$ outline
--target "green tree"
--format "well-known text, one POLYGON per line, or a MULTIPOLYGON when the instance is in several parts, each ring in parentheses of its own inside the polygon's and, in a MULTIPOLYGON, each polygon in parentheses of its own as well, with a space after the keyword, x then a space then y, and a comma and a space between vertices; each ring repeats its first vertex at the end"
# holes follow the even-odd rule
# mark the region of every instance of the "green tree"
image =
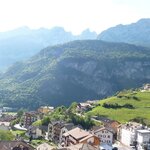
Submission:
POLYGON ((0 141, 10 141, 14 139, 14 135, 9 131, 0 130, 0 141))
POLYGON ((67 111, 69 112, 67 113, 75 113, 76 112, 77 102, 73 102, 70 106, 67 111))

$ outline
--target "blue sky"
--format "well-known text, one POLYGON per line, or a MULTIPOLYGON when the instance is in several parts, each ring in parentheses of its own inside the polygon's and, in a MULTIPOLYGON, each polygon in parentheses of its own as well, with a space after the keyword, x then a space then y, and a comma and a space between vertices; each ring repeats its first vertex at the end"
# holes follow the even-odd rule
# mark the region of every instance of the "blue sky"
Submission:
POLYGON ((99 33, 104 30, 112 26, 119 24, 127 24, 135 22, 141 18, 150 18, 150 0, 0 0, 0 31, 5 31, 13 29, 22 26, 27 26, 33 29, 36 29, 42 27, 51 28, 55 26, 61 26, 65 28, 65 30, 73 32, 74 34, 78 34, 85 29, 88 28, 99 33))

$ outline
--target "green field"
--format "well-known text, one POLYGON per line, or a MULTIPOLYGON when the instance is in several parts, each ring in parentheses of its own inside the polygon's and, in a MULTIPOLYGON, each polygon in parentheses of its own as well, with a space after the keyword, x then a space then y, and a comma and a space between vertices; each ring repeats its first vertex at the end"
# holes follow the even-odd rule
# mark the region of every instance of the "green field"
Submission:
POLYGON ((111 119, 117 120, 118 121, 122 123, 124 123, 131 120, 135 118, 140 118, 140 120, 145 121, 143 122, 150 126, 150 92, 146 92, 132 91, 123 91, 125 92, 121 92, 115 96, 105 99, 100 101, 100 106, 98 106, 93 109, 89 112, 87 113, 93 116, 105 116, 111 119), (133 109, 127 108, 107 108, 103 107, 104 102, 105 103, 110 104, 115 104, 115 103, 121 106, 125 105, 126 104, 130 104, 134 107, 133 109))

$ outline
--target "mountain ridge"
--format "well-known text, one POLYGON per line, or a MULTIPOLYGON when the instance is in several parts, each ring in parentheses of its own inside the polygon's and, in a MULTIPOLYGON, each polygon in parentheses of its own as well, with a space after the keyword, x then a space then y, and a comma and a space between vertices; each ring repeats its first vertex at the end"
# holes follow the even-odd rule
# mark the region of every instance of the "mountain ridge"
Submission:
POLYGON ((146 19, 141 19, 138 21, 137 22, 126 25, 122 25, 122 24, 109 28, 106 30, 102 32, 98 35, 98 39, 107 41, 112 42, 123 42, 138 45, 150 47, 150 18, 144 18, 146 19))
POLYGON ((96 39, 97 35, 95 32, 92 32, 88 29, 84 30, 80 35, 74 35, 70 32, 65 31, 63 27, 54 27, 50 29, 45 28, 35 29, 33 30, 25 26, 26 27, 21 27, 14 30, 9 31, 5 32, 0 32, 0 69, 3 70, 14 63, 18 61, 26 60, 41 50, 41 49, 46 47, 50 45, 62 44, 63 43, 78 39, 96 39))
POLYGON ((137 87, 145 83, 150 82, 150 49, 142 47, 135 46, 131 44, 120 43, 106 42, 98 40, 85 40, 81 41, 80 40, 45 48, 37 54, 28 60, 24 62, 17 63, 10 68, 6 73, 2 74, 0 78, 0 103, 6 106, 21 107, 30 108, 28 109, 36 108, 41 105, 47 105, 47 104, 55 106, 62 105, 68 105, 74 101, 81 101, 89 99, 99 99, 111 95, 119 90, 137 87))

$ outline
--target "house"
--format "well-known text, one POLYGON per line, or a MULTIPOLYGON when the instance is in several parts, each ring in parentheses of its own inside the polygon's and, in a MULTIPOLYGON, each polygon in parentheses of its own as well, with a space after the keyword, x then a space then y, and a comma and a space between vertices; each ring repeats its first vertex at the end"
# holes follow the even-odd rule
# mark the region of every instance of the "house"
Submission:
POLYGON ((75 128, 74 124, 72 123, 64 123, 62 126, 61 130, 60 130, 59 143, 62 143, 63 138, 63 134, 69 131, 74 128, 75 128))
POLYGON ((48 138, 50 141, 54 141, 56 143, 61 143, 62 141, 62 135, 66 132, 72 129, 73 127, 74 129, 74 127, 73 123, 67 123, 59 121, 53 121, 55 122, 50 122, 48 126, 48 138))
POLYGON ((142 129, 144 130, 137 130, 137 141, 136 139, 137 142, 138 150, 144 150, 145 149, 150 150, 150 130, 146 129, 142 129))
POLYGON ((24 115, 24 125, 27 129, 31 124, 32 126, 32 123, 38 120, 38 117, 39 113, 35 111, 30 111, 32 112, 25 112, 24 115))
POLYGON ((44 138, 46 134, 47 130, 47 126, 30 126, 29 128, 28 126, 28 131, 26 133, 27 136, 30 137, 32 136, 33 139, 36 139, 42 137, 44 138))
POLYGON ((40 144, 36 149, 37 150, 55 150, 55 147, 50 145, 46 143, 42 143, 44 144, 40 144))
POLYGON ((143 128, 142 124, 141 124, 134 122, 129 122, 129 123, 121 125, 118 127, 118 133, 117 137, 120 142, 125 145, 129 146, 134 145, 137 139, 137 130, 139 130, 143 129, 143 128))
POLYGON ((105 127, 108 128, 112 129, 115 134, 117 134, 118 127, 120 124, 118 121, 114 120, 106 120, 108 121, 103 121, 105 127))
POLYGON ((54 107, 46 106, 41 106, 38 110, 39 114, 40 113, 46 114, 54 111, 54 107))
POLYGON ((100 101, 98 100, 87 100, 86 102, 92 105, 95 104, 96 104, 100 101))
POLYGON ((86 103, 78 103, 76 109, 76 111, 81 113, 90 109, 91 107, 92 109, 92 105, 90 103, 84 102, 86 103))
POLYGON ((63 134, 63 141, 62 145, 66 147, 71 145, 75 145, 79 143, 87 143, 93 145, 93 146, 101 144, 100 143, 100 142, 99 138, 94 135, 93 135, 86 131, 78 127, 75 128, 63 134))
POLYGON ((59 121, 54 121, 53 123, 53 121, 49 123, 48 128, 48 138, 50 141, 54 141, 58 143, 59 141, 60 134, 62 126, 63 123, 59 121))
POLYGON ((10 122, 0 122, 0 130, 10 130, 10 122))
POLYGON ((145 84, 143 88, 143 90, 148 91, 150 91, 150 84, 145 84))
POLYGON ((9 122, 14 120, 18 117, 15 115, 5 113, 1 113, 0 121, 3 122, 9 122))
POLYGON ((114 134, 112 130, 106 127, 100 127, 100 128, 94 131, 94 134, 98 137, 99 137, 101 144, 105 144, 112 145, 114 140, 113 135, 114 137, 114 134))
POLYGON ((0 150, 35 150, 33 147, 25 142, 21 141, 0 141, 0 150))
POLYGON ((67 146, 67 150, 100 150, 99 146, 92 146, 92 145, 85 143, 87 144, 81 143, 80 143, 76 145, 72 145, 68 147, 67 146))

